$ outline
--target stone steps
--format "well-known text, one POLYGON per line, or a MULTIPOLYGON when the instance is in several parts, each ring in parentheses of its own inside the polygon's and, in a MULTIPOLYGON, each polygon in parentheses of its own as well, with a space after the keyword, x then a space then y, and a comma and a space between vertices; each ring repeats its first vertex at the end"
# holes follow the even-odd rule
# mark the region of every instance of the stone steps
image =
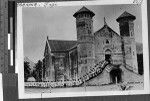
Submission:
POLYGON ((100 74, 101 74, 104 69, 109 63, 106 61, 101 61, 97 64, 92 68, 91 68, 89 72, 83 76, 79 78, 82 82, 77 86, 82 86, 80 85, 84 84, 84 82, 90 81, 92 79, 96 77, 100 74))

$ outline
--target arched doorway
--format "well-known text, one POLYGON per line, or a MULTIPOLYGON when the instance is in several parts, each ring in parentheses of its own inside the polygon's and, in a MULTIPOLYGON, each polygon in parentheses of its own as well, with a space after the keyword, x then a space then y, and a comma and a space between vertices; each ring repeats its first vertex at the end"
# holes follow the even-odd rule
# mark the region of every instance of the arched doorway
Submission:
POLYGON ((122 70, 119 68, 115 68, 111 70, 110 73, 110 77, 111 83, 118 83, 122 82, 122 70))
POLYGON ((105 60, 110 63, 111 63, 111 50, 107 49, 105 52, 105 60))

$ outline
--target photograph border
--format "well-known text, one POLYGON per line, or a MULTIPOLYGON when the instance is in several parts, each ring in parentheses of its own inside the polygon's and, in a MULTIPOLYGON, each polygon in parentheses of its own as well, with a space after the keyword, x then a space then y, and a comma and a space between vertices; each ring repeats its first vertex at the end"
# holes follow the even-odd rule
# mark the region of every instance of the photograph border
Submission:
POLYGON ((3 83, 2 74, 0 72, 0 101, 3 101, 3 83))
MULTIPOLYGON (((29 94, 25 94, 24 90, 24 86, 23 69, 23 58, 24 60, 23 51, 23 34, 22 17, 22 7, 17 7, 17 26, 16 51, 16 67, 16 73, 18 73, 18 83, 19 99, 34 98, 44 98, 61 97, 73 97, 90 96, 101 96, 118 95, 124 95, 141 94, 148 94, 150 93, 149 88, 149 61, 148 36, 147 10, 147 2, 146 0, 142 0, 144 1, 140 4, 135 4, 138 5, 136 6, 141 5, 142 13, 142 33, 146 33, 144 34, 142 34, 143 44, 143 49, 144 73, 144 90, 128 91, 124 91, 120 93, 120 91, 107 91, 89 92, 71 93, 65 93, 61 94, 55 93, 57 94, 51 93, 44 93, 32 94, 34 93, 29 94), (23 85, 22 83, 23 81, 23 85)), ((130 1, 132 0, 121 0, 123 1, 118 0, 110 1, 106 0, 103 0, 99 1, 71 1, 55 2, 51 2, 52 4, 56 4, 57 6, 61 5, 62 6, 68 6, 85 5, 104 5, 121 4, 132 4, 134 3, 130 1)))

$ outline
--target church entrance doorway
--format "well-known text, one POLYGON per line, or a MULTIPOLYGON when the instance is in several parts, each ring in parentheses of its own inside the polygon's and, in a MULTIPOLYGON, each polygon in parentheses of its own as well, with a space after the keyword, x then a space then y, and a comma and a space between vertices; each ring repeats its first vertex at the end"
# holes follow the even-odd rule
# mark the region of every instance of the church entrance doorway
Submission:
POLYGON ((105 54, 105 60, 110 63, 111 63, 111 59, 110 61, 111 58, 111 55, 109 54, 105 54))
POLYGON ((105 60, 109 63, 111 63, 111 52, 108 48, 105 52, 105 60))
POLYGON ((110 75, 111 84, 112 83, 118 83, 122 82, 122 73, 121 69, 118 68, 116 69, 111 70, 110 75))

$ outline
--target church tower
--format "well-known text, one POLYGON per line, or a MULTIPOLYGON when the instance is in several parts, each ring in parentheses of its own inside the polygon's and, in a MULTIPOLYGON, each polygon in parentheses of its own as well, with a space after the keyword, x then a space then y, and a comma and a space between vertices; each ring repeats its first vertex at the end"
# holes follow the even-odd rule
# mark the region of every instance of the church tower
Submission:
POLYGON ((136 18, 136 17, 125 11, 123 14, 116 19, 119 24, 120 30, 120 34, 122 39, 122 43, 123 59, 125 65, 126 63, 125 67, 130 69, 137 73, 138 73, 137 57, 136 46, 135 38, 134 29, 134 21, 136 18))
POLYGON ((81 76, 88 72, 90 69, 91 68, 93 67, 95 63, 94 44, 93 26, 93 19, 92 19, 95 14, 91 11, 85 7, 82 7, 80 10, 73 15, 76 19, 76 25, 77 33, 77 37, 78 47, 77 45, 78 51, 78 76, 81 76))

